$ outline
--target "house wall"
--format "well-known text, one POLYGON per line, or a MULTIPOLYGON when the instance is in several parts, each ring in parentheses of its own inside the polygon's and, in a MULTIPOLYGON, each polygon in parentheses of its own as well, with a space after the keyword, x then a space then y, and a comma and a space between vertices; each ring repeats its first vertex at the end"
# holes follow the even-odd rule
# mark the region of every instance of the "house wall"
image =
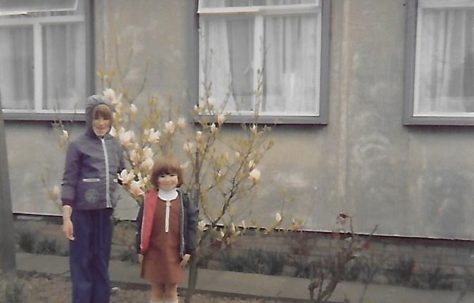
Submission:
MULTIPOLYGON (((251 213, 260 222, 269 222, 280 205, 284 205, 284 215, 305 220, 305 229, 322 231, 334 229, 336 216, 341 212, 353 215, 355 232, 369 233, 377 224, 377 233, 383 235, 418 236, 424 237, 474 239, 474 209, 472 184, 474 180, 474 160, 471 154, 474 144, 471 127, 429 126, 404 126, 402 120, 404 96, 404 77, 406 6, 404 0, 331 0, 330 72, 327 76, 330 85, 329 102, 329 121, 327 125, 276 125, 271 133, 276 145, 267 154, 261 166, 263 180, 251 213)), ((182 0, 169 1, 143 0, 137 1, 113 0, 98 0, 95 5, 96 13, 96 68, 122 74, 130 92, 137 92, 147 78, 142 93, 137 99, 144 99, 152 94, 159 94, 165 102, 164 107, 190 109, 198 101, 198 59, 196 1, 182 0)), ((45 122, 22 122, 8 121, 6 126, 14 211, 20 212, 47 213, 58 212, 46 200, 39 185, 43 164, 51 172, 50 181, 58 180, 62 166, 62 153, 52 146, 51 125, 45 122)), ((130 200, 124 199, 118 209, 121 217, 131 218, 135 217, 136 207, 130 200)), ((82 125, 76 124, 73 131, 79 132, 82 125)), ((229 126, 230 137, 237 131, 229 126)), ((99 80, 97 84, 98 91, 104 86, 99 80)))

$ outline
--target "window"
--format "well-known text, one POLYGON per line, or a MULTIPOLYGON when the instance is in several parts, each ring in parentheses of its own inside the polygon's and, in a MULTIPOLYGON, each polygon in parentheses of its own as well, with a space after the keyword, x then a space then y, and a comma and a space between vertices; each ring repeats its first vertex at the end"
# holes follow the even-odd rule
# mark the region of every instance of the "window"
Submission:
POLYGON ((329 1, 309 0, 226 0, 199 0, 199 30, 200 97, 213 97, 217 105, 224 107, 225 112, 230 114, 228 121, 242 122, 258 113, 260 122, 293 123, 327 123, 327 77, 329 57, 329 1))
POLYGON ((420 0, 416 3, 413 1, 409 2, 408 13, 408 29, 407 78, 407 88, 405 119, 406 124, 435 124, 458 125, 474 125, 474 0, 420 0))
POLYGON ((84 109, 83 103, 91 88, 91 82, 89 75, 91 67, 90 58, 87 54, 88 44, 86 14, 88 7, 87 0, 44 0, 40 1, 30 0, 9 0, 0 2, 0 67, 0 96, 6 119, 10 117, 35 117, 39 119, 54 113, 73 113, 84 109))

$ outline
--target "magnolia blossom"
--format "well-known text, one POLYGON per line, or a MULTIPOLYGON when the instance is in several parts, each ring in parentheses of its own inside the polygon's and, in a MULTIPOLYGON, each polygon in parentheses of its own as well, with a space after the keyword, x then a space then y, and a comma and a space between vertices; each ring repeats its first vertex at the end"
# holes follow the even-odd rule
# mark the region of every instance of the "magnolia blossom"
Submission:
POLYGON ((181 130, 186 128, 186 119, 181 117, 181 118, 178 119, 177 124, 178 129, 182 129, 181 130))
POLYGON ((141 163, 140 168, 148 172, 152 170, 154 163, 152 159, 153 158, 147 158, 141 163))
POLYGON ((137 197, 140 196, 144 195, 144 191, 143 191, 141 182, 137 181, 131 181, 129 188, 129 191, 132 195, 137 197))
POLYGON ((143 150, 143 154, 144 158, 153 158, 154 154, 152 148, 148 147, 145 147, 143 150))
POLYGON ((210 127, 210 129, 211 133, 215 133, 217 130, 217 128, 215 124, 216 123, 212 123, 210 127))
POLYGON ((116 128, 112 126, 110 130, 109 134, 114 137, 117 137, 117 132, 116 128))
POLYGON ((134 164, 139 163, 141 159, 141 157, 139 151, 136 149, 134 149, 130 151, 130 161, 134 164))
POLYGON ((205 231, 207 229, 206 226, 206 222, 205 224, 204 220, 200 220, 202 221, 199 221, 198 225, 198 229, 201 231, 205 231))
POLYGON ((118 177, 119 180, 121 180, 122 184, 126 184, 125 185, 131 182, 135 177, 135 173, 134 175, 133 171, 128 172, 125 168, 124 170, 121 171, 118 177))
POLYGON ((158 130, 155 131, 154 127, 149 129, 145 129, 144 132, 144 141, 145 141, 151 144, 155 144, 159 143, 161 132, 158 130))
POLYGON ((251 171, 250 171, 249 175, 249 179, 253 181, 254 182, 258 182, 260 180, 261 174, 260 170, 259 170, 256 168, 255 168, 251 171))
POLYGON ((173 121, 169 121, 165 123, 165 132, 168 134, 173 134, 175 130, 175 126, 173 121))
POLYGON ((250 129, 253 134, 257 134, 257 127, 254 123, 250 129))
POLYGON ((253 169, 255 166, 255 161, 254 160, 250 160, 248 164, 249 169, 253 169))
POLYGON ((119 140, 122 146, 127 147, 131 146, 133 143, 135 139, 135 134, 132 129, 128 131, 122 132, 119 133, 119 140))
POLYGON ((196 131, 196 141, 202 141, 203 137, 203 135, 202 131, 196 131))
POLYGON ((217 117, 217 121, 218 125, 222 125, 224 122, 226 118, 224 114, 219 114, 217 117))
POLYGON ((66 141, 69 139, 69 135, 67 131, 66 130, 62 130, 61 140, 66 141))
POLYGON ((130 114, 133 119, 136 115, 138 111, 138 109, 136 105, 135 104, 131 104, 130 107, 130 114))
POLYGON ((116 99, 116 95, 114 90, 110 88, 108 88, 103 91, 103 95, 105 99, 111 102, 114 102, 116 99))
POLYGON ((59 200, 60 196, 60 189, 58 185, 56 185, 47 190, 48 196, 51 201, 55 201, 59 200))
POLYGON ((275 219, 277 222, 281 222, 282 221, 282 217, 280 213, 278 211, 275 215, 275 219))

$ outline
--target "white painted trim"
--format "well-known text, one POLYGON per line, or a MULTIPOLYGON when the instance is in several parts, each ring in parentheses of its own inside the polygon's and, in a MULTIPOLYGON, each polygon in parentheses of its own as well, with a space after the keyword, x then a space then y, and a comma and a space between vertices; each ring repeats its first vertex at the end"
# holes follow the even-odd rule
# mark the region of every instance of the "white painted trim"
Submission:
POLYGON ((419 3, 419 8, 423 9, 424 8, 457 8, 474 7, 474 0, 420 0, 419 3))
POLYGON ((5 26, 28 25, 40 24, 65 23, 74 23, 85 22, 85 18, 82 14, 82 16, 67 16, 47 17, 43 17, 21 18, 14 18, 4 19, 0 18, 0 26, 5 26))
POLYGON ((225 7, 203 8, 199 8, 197 13, 200 15, 204 15, 208 16, 213 15, 253 15, 257 14, 262 15, 279 15, 302 14, 313 13, 320 9, 319 0, 317 4, 298 4, 292 5, 258 6, 232 7, 225 7))
POLYGON ((42 26, 39 24, 35 24, 33 27, 33 36, 34 44, 33 42, 34 72, 34 110, 38 111, 42 109, 43 89, 43 60, 42 37, 42 26))

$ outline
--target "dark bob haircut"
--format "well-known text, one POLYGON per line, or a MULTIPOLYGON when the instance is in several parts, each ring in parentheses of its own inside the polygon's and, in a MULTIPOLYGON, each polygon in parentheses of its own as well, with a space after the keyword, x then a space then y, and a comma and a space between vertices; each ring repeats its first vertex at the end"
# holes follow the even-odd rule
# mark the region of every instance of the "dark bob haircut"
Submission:
POLYGON ((151 183, 154 187, 158 188, 158 179, 161 175, 170 174, 176 174, 178 177, 178 182, 177 187, 181 186, 183 182, 183 174, 182 169, 177 159, 171 156, 163 157, 155 161, 152 171, 151 179, 151 183))

